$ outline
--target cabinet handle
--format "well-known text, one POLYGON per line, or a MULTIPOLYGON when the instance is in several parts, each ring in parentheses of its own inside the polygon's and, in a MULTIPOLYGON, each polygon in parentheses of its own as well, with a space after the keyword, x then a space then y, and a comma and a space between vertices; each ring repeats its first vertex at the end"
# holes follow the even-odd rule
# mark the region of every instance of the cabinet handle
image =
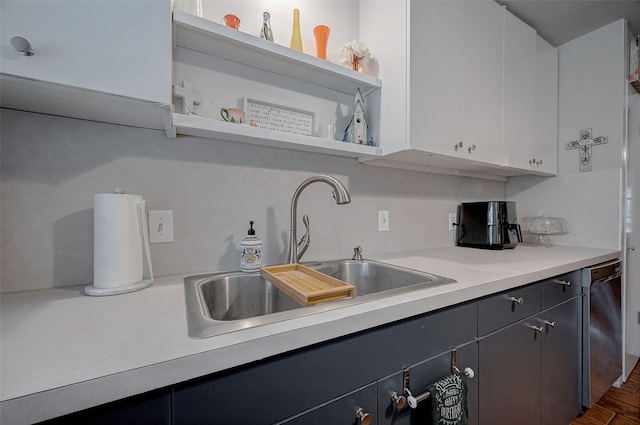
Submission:
POLYGON ((365 412, 363 408, 359 408, 356 412, 356 416, 359 421, 360 425, 368 425, 370 424, 372 419, 370 414, 366 412, 365 412))
POLYGON ((471 152, 476 150, 476 146, 475 144, 468 147, 468 153, 470 154, 471 152))
POLYGON ((557 322, 553 321, 544 320, 544 324, 547 326, 549 326, 555 328, 556 324, 556 323, 557 322))
POLYGON ((404 396, 398 395, 394 390, 391 394, 391 399, 393 403, 398 409, 402 409, 405 407, 406 403, 406 399, 404 396))
POLYGON ((405 387, 404 392, 407 396, 407 402, 409 406, 411 409, 415 409, 416 408, 418 404, 418 400, 412 395, 411 391, 407 388, 406 389, 405 387))
POLYGON ((543 161, 541 160, 537 160, 534 158, 533 158, 529 160, 529 165, 534 165, 539 166, 543 164, 543 161))
POLYGON ((560 281, 556 281, 560 284, 566 286, 571 286, 572 284, 572 282, 571 281, 559 280, 560 281))
POLYGON ((512 297, 511 296, 510 301, 514 304, 523 305, 524 303, 524 299, 521 297, 518 298, 512 297))
POLYGON ((532 329, 542 334, 546 333, 545 332, 545 331, 544 327, 530 326, 532 329))
POLYGON ((463 142, 459 142, 454 145, 454 150, 457 152, 459 148, 462 148, 463 146, 463 142))

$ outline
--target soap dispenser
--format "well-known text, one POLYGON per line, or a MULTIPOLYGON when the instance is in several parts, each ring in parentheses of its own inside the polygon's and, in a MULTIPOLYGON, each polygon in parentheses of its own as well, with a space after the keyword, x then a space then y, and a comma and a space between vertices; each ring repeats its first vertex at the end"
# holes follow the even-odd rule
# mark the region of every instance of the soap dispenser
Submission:
POLYGON ((262 261, 262 242, 255 234, 253 227, 254 222, 250 220, 250 228, 248 231, 247 235, 241 242, 241 270, 245 272, 251 272, 260 270, 262 261))

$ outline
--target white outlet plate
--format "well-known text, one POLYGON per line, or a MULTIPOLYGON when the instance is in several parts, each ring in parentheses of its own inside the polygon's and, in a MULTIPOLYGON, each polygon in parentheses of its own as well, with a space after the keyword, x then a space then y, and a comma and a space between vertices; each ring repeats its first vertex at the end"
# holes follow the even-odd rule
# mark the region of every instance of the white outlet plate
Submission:
POLYGON ((378 214, 378 229, 380 232, 385 231, 389 231, 389 211, 379 211, 378 214))
POLYGON ((173 210, 151 210, 148 212, 149 238, 149 243, 160 243, 173 242, 173 210))
POLYGON ((449 213, 448 222, 448 230, 451 231, 455 230, 456 217, 456 213, 449 213))

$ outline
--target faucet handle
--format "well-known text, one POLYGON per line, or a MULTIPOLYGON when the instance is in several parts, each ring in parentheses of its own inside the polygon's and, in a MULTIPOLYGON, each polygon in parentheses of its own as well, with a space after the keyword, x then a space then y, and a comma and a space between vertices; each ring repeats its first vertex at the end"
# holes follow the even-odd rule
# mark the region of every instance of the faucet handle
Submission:
POLYGON ((363 259, 362 254, 362 250, 361 246, 358 246, 353 248, 354 252, 352 259, 353 260, 361 260, 363 259))

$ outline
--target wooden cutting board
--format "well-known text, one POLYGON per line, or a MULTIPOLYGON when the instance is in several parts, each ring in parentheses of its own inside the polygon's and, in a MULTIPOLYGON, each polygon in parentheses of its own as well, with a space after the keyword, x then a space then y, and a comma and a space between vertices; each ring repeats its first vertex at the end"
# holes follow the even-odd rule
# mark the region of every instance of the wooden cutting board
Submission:
POLYGON ((300 305, 307 306, 348 297, 355 297, 356 293, 356 287, 340 280, 306 267, 299 264, 284 264, 261 268, 261 276, 277 287, 300 305))

